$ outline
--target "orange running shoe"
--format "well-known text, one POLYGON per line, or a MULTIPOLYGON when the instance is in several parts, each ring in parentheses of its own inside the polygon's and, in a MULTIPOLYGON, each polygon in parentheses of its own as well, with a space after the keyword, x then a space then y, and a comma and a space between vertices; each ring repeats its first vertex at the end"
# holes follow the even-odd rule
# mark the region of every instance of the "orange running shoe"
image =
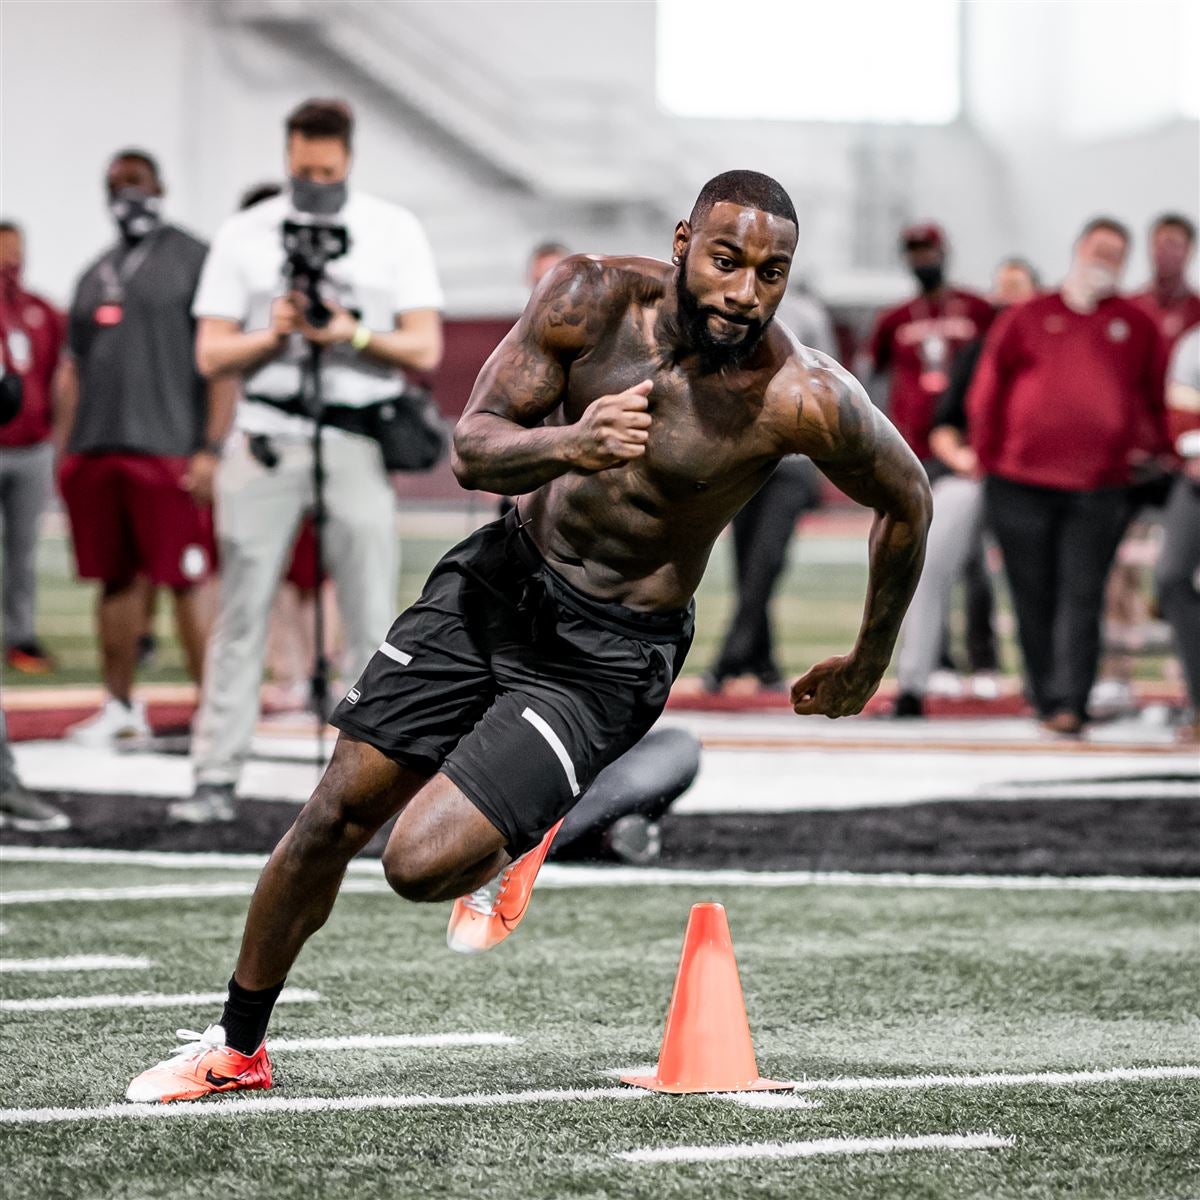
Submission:
POLYGON ((475 954, 491 949, 505 939, 522 920, 528 907, 536 877, 563 820, 559 820, 548 832, 537 846, 511 863, 480 889, 455 901, 447 932, 447 944, 452 951, 465 954, 475 954))
POLYGON ((202 1034, 177 1029, 177 1036, 189 1043, 178 1050, 177 1054, 135 1077, 127 1088, 126 1099, 133 1102, 158 1103, 197 1099, 210 1094, 244 1090, 266 1090, 272 1086, 272 1068, 263 1043, 253 1055, 247 1055, 226 1046, 224 1028, 213 1024, 202 1034))
POLYGON ((55 660, 36 641, 10 647, 6 654, 7 665, 19 673, 31 675, 43 675, 52 673, 56 668, 55 660))

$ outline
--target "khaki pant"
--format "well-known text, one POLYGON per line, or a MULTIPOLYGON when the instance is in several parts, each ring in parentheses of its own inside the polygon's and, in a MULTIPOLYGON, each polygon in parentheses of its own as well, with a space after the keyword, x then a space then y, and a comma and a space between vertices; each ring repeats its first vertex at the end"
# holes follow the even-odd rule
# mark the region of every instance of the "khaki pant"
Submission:
MULTIPOLYGON (((235 784, 248 755, 257 721, 270 608, 303 514, 313 504, 312 447, 308 440, 272 438, 280 463, 270 470, 251 456, 245 435, 235 434, 230 440, 216 478, 216 520, 221 576, 219 609, 206 660, 204 689, 193 732, 192 754, 196 783, 235 784)), ((323 442, 327 519, 323 550, 325 565, 333 579, 344 626, 346 647, 345 678, 356 678, 386 634, 395 615, 395 586, 398 558, 393 495, 376 443, 363 437, 327 431, 323 442)))
POLYGON ((954 585, 961 578, 972 556, 982 552, 984 499, 982 482, 957 476, 944 476, 933 485, 933 516, 927 539, 925 562, 919 582, 901 627, 897 657, 897 674, 900 691, 922 696, 926 693, 930 676, 937 667, 941 656, 954 585))

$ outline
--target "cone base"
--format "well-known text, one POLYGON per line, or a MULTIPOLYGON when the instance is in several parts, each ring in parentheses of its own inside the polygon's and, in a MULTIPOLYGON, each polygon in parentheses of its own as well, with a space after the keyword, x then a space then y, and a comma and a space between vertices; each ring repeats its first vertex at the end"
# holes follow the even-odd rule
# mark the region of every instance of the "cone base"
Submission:
POLYGON ((660 1080, 656 1075, 644 1076, 629 1075, 620 1077, 620 1082, 635 1087, 668 1094, 682 1094, 775 1091, 790 1091, 795 1089, 795 1082, 784 1082, 758 1078, 747 1081, 715 1085, 695 1085, 669 1084, 660 1080))

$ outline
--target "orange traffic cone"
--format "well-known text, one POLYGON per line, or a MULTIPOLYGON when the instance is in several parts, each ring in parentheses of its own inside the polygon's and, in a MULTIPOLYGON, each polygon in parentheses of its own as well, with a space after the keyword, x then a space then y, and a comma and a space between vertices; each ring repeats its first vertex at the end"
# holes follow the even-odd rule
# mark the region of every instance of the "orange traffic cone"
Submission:
POLYGON ((796 1084, 762 1079, 758 1073, 737 966, 724 907, 717 903, 697 903, 691 909, 656 1072, 653 1076, 621 1076, 624 1083, 652 1090, 672 1093, 791 1090, 796 1084))

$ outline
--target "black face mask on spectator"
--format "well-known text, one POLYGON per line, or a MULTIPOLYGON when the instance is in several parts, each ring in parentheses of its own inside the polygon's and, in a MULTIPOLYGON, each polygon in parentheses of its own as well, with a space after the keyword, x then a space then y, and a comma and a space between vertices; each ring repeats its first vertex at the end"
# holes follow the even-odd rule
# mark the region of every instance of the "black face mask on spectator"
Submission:
POLYGON ((109 204, 110 211, 120 230, 123 239, 129 242, 138 242, 161 225, 161 197, 155 196, 138 187, 127 187, 119 190, 109 204))
POLYGON ((937 290, 944 281, 944 267, 939 264, 917 266, 911 269, 923 292, 927 293, 937 290))
POLYGON ((345 179, 334 182, 319 182, 293 176, 290 180, 290 188, 293 205, 297 211, 320 216, 329 216, 339 212, 346 202, 348 191, 347 183, 345 179))

